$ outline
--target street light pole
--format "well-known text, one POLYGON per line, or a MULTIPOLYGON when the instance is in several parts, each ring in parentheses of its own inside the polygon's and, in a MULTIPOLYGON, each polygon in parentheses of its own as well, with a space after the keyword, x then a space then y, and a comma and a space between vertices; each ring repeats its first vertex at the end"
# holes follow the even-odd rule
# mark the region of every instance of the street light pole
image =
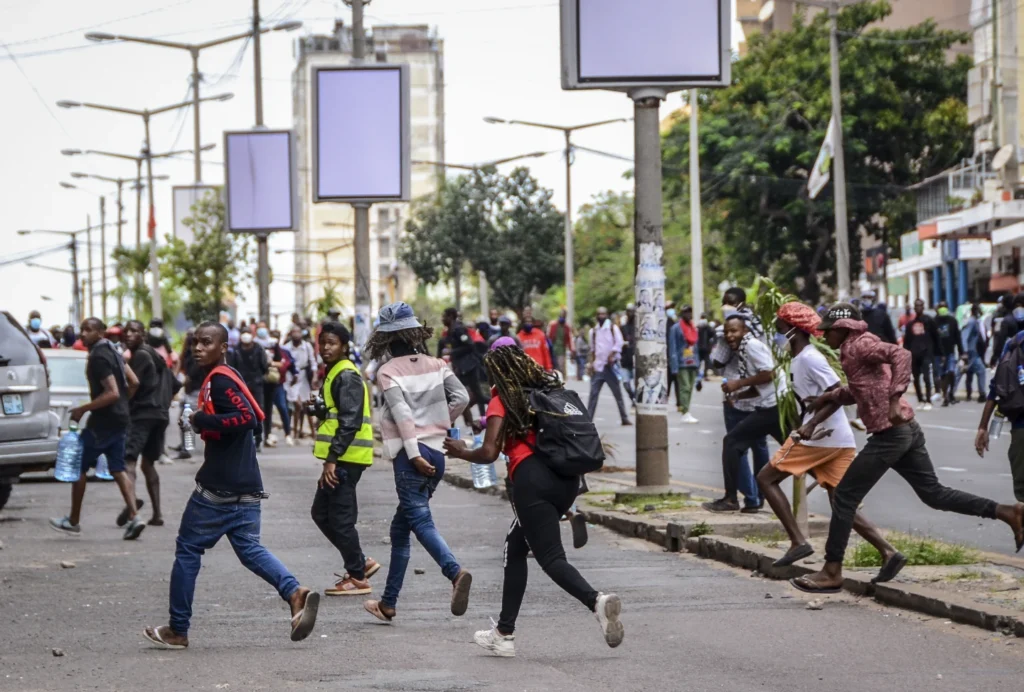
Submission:
MULTIPOLYGON (((258 262, 257 280, 258 288, 258 307, 260 319, 270 324, 270 302, 268 240, 268 234, 264 232, 257 235, 258 262)), ((253 0, 252 32, 254 52, 255 124, 257 128, 263 127, 262 76, 261 60, 259 0, 253 0)))
POLYGON ((691 281, 692 307, 698 320, 705 309, 703 287, 703 252, 701 206, 701 189, 699 163, 699 116, 698 89, 691 89, 689 93, 690 109, 690 123, 689 142, 690 150, 689 171, 690 175, 691 237, 691 281))
POLYGON ((148 235, 150 243, 151 299, 151 317, 163 319, 162 296, 160 286, 160 273, 157 252, 157 244, 155 214, 154 188, 153 181, 149 113, 143 116, 145 132, 145 148, 149 210, 148 229, 148 235))
POLYGON ((838 33, 838 18, 839 4, 838 0, 833 0, 830 4, 830 50, 832 117, 834 122, 833 163, 835 205, 836 250, 838 297, 841 301, 849 298, 851 289, 849 235, 848 230, 845 162, 843 146, 843 138, 838 33))
POLYGON ((94 311, 93 298, 94 291, 93 282, 92 248, 91 237, 91 218, 87 213, 86 236, 87 266, 88 275, 87 280, 88 290, 86 295, 89 318, 95 315, 94 311))
POLYGON ((106 265, 106 234, 105 230, 106 224, 105 196, 100 196, 100 237, 101 256, 100 260, 101 282, 101 314, 105 324, 107 321, 107 288, 106 265))
MULTIPOLYGON (((355 265, 355 343, 361 348, 368 337, 369 326, 371 321, 372 305, 370 283, 369 203, 355 203, 354 207, 355 227, 354 235, 355 247, 354 257, 355 265)), ((364 10, 364 0, 348 0, 352 8, 353 40, 353 64, 363 64, 365 55, 364 10)))

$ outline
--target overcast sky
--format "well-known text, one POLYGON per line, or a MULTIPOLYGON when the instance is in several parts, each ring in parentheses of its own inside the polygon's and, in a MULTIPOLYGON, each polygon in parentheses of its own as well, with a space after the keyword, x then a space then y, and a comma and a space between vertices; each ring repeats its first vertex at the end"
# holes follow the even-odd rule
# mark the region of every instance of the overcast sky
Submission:
MULTIPOLYGON (((98 223, 98 193, 108 194, 108 222, 115 216, 114 186, 100 181, 73 181, 89 191, 61 189, 72 170, 115 177, 134 177, 134 163, 99 157, 63 157, 62 148, 92 149, 137 154, 143 137, 141 118, 86 109, 60 110, 54 102, 65 99, 136 108, 156 108, 188 99, 189 55, 184 51, 124 43, 96 45, 82 37, 89 30, 198 42, 246 30, 252 6, 248 0, 106 0, 98 4, 71 0, 0 0, 0 81, 5 99, 0 119, 6 137, 0 179, 4 200, 0 234, 6 254, 59 244, 57 236, 17 236, 22 228, 83 229, 88 213, 98 223)), ((562 92, 559 79, 559 23, 557 2, 533 0, 375 0, 366 8, 366 24, 430 24, 445 41, 446 152, 450 163, 474 163, 540 150, 557 152, 530 164, 541 183, 555 191, 555 204, 564 209, 565 189, 561 134, 531 128, 487 125, 482 118, 489 115, 566 125, 632 115, 632 104, 625 95, 605 92, 562 92)), ((215 151, 204 154, 203 182, 223 183, 222 131, 254 125, 253 51, 239 42, 203 51, 199 66, 204 74, 203 95, 234 92, 234 100, 201 106, 203 143, 217 143, 215 151)), ((46 324, 67 322, 72 283, 66 274, 15 265, 0 268, 4 308, 24 321, 30 309, 40 309, 46 324)), ((281 32, 263 35, 264 120, 269 127, 292 127, 291 76, 295 61, 292 43, 297 34, 281 32)), ((336 17, 349 21, 350 10, 338 0, 263 0, 260 11, 268 23, 294 18, 305 22, 298 34, 329 33, 336 17)), ((573 170, 573 200, 577 208, 602 190, 629 190, 632 184, 622 178, 628 163, 580 152, 573 170)), ((192 183, 192 162, 189 158, 156 162, 153 172, 171 177, 155 186, 158 234, 169 232, 172 224, 171 185, 192 183)), ((192 112, 185 110, 152 118, 153 152, 192 147, 192 112)), ((577 134, 577 144, 632 157, 632 124, 616 124, 577 134)), ((292 284, 272 283, 272 313, 290 313, 295 306, 292 284)), ((291 256, 270 254, 273 268, 280 274, 293 274, 291 256)), ((126 204, 126 242, 134 242, 135 199, 126 204)), ((242 316, 256 312, 256 290, 252 285, 241 302, 242 316)), ((62 251, 36 261, 67 269, 68 252, 62 251)), ((292 247, 292 237, 279 233, 271 238, 271 249, 292 247)), ((678 93, 662 105, 662 117, 682 103, 678 93)))

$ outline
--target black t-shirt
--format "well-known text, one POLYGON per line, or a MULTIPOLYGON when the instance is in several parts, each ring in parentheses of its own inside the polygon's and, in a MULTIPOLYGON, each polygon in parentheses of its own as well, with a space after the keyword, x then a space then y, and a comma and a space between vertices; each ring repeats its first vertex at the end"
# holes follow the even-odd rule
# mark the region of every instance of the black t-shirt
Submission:
POLYGON ((623 344, 620 363, 623 368, 633 369, 636 343, 635 330, 635 321, 629 320, 621 329, 623 337, 623 344))
POLYGON ((139 386, 131 402, 131 420, 169 420, 168 408, 164 404, 165 391, 164 382, 166 365, 160 355, 146 345, 132 353, 131 366, 139 382, 139 386))
POLYGON ((90 398, 94 400, 104 392, 103 382, 107 377, 113 375, 117 384, 119 395, 118 400, 112 405, 92 411, 89 416, 88 428, 93 430, 110 431, 122 429, 128 425, 130 419, 127 386, 122 357, 107 340, 102 339, 91 347, 87 361, 86 372, 90 390, 90 398))

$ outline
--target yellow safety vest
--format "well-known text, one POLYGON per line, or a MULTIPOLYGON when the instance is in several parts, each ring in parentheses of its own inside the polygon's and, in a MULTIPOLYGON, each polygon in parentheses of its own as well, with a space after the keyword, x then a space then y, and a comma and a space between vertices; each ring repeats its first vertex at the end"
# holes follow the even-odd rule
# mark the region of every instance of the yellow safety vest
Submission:
MULTIPOLYGON (((344 370, 351 370, 362 376, 355 364, 345 358, 332 367, 323 384, 321 391, 329 416, 318 426, 314 452, 314 456, 319 459, 327 459, 332 441, 338 429, 338 410, 332 394, 332 383, 344 370)), ((374 443, 369 395, 365 382, 363 382, 363 415, 362 424, 348 448, 338 461, 370 466, 373 461, 373 447, 374 443)))

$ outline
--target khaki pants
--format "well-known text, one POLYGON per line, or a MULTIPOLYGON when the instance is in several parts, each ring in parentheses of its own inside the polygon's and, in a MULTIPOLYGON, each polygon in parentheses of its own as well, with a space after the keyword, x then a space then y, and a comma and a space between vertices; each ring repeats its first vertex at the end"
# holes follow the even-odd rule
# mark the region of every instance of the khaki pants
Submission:
POLYGON ((696 368, 681 368, 676 376, 677 380, 677 390, 679 398, 679 409, 681 413, 685 414, 689 412, 693 390, 697 377, 698 372, 696 368))

